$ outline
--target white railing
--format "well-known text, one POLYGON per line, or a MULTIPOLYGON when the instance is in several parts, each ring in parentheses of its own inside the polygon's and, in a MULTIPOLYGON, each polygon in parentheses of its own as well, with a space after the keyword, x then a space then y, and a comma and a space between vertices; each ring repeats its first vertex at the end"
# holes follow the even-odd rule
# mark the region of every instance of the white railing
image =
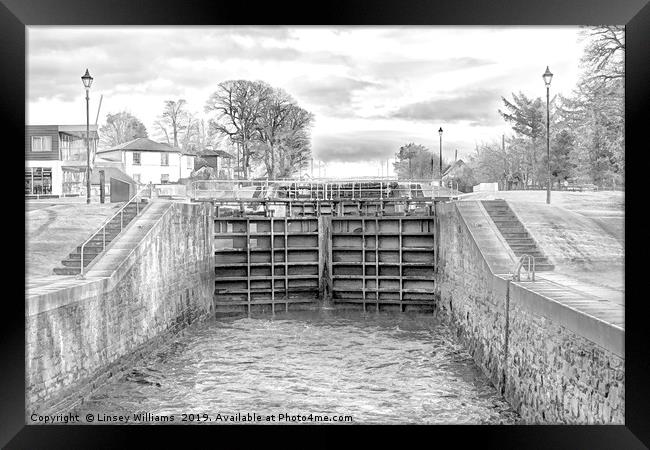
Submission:
POLYGON ((148 198, 152 198, 152 190, 150 186, 147 186, 141 189, 124 204, 118 211, 105 221, 103 223, 81 246, 80 253, 80 260, 81 268, 80 275, 83 279, 85 270, 84 261, 84 252, 86 245, 100 233, 102 233, 102 250, 94 258, 98 257, 106 248, 106 232, 107 227, 116 217, 120 216, 120 226, 118 234, 121 233, 124 228, 124 210, 134 202, 136 206, 136 217, 140 212, 140 200, 145 197, 145 191, 148 198))
POLYGON ((527 263, 527 269, 526 267, 527 275, 527 280, 535 282, 535 260, 533 256, 525 254, 519 258, 514 267, 512 273, 512 281, 521 281, 521 277, 520 272, 524 265, 524 261, 528 262, 527 263), (532 265, 532 271, 530 270, 532 265))
POLYGON ((189 190, 190 195, 196 199, 200 198, 246 200, 280 198, 299 200, 323 200, 344 199, 349 200, 398 198, 403 199, 429 198, 456 195, 453 190, 435 185, 431 180, 401 180, 381 178, 359 178, 355 179, 323 180, 204 180, 193 181, 189 190))

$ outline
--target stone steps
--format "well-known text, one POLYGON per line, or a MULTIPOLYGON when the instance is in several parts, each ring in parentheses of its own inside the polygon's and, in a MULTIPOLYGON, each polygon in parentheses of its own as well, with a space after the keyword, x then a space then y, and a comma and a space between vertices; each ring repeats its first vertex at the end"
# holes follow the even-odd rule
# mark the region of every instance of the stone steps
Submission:
MULTIPOLYGON (((125 207, 121 216, 119 215, 111 219, 105 226, 106 232, 100 232, 84 245, 84 267, 88 266, 97 256, 103 252, 105 243, 106 246, 115 239, 132 220, 136 217, 137 213, 142 211, 146 206, 148 201, 143 199, 139 205, 132 204, 125 207)), ((67 258, 61 261, 62 267, 53 268, 53 272, 58 275, 74 275, 80 273, 81 263, 81 245, 79 245, 69 254, 67 258)))
MULTIPOLYGON (((103 249, 103 242, 101 238, 97 240, 94 239, 90 241, 86 244, 84 248, 84 252, 88 251, 92 251, 99 248, 99 249, 103 249)), ((106 243, 107 245, 113 240, 114 236, 109 238, 107 234, 106 243)), ((71 253, 80 253, 81 249, 81 246, 79 246, 71 253)))
POLYGON ((529 236, 528 232, 522 227, 510 227, 512 226, 504 227, 500 227, 497 223, 497 227, 504 235, 506 234, 510 235, 515 234, 517 234, 529 236))
POLYGON ((519 226, 520 225, 518 220, 516 219, 509 219, 505 220, 497 219, 493 219, 493 223, 501 225, 504 227, 511 227, 515 228, 519 226))
MULTIPOLYGON (((97 247, 91 248, 85 247, 84 250, 84 259, 87 259, 88 257, 93 258, 103 251, 102 247, 97 247)), ((78 252, 74 252, 69 254, 67 260, 77 260, 81 258, 81 254, 80 251, 78 252)))
POLYGON ((62 267, 55 267, 53 270, 54 274, 59 275, 76 275, 80 273, 80 269, 78 268, 62 267))
POLYGON ((525 231, 521 233, 508 233, 502 232, 501 234, 505 239, 507 241, 518 241, 532 239, 528 233, 529 232, 525 231))
POLYGON ((546 256, 542 253, 538 251, 518 250, 514 250, 513 248, 513 252, 514 252, 516 256, 529 255, 536 258, 546 258, 546 256))
MULTIPOLYGON (((81 266, 80 262, 81 263, 80 259, 65 259, 61 261, 61 262, 64 267, 77 268, 81 266)), ((94 258, 86 257, 88 256, 84 255, 84 267, 88 265, 94 258)))
MULTIPOLYGON (((553 271, 555 266, 549 263, 541 263, 536 260, 535 263, 535 272, 549 271, 553 271)), ((524 268, 528 268, 526 264, 524 264, 524 268)))
POLYGON ((519 243, 515 244, 508 242, 509 246, 514 250, 529 251, 533 252, 534 251, 539 251, 538 247, 533 243, 525 244, 523 244, 519 243))
POLYGON ((536 271, 550 271, 554 270, 554 266, 543 253, 535 241, 530 235, 524 226, 510 208, 505 200, 486 200, 481 203, 513 252, 518 257, 525 255, 529 255, 534 258, 536 271))

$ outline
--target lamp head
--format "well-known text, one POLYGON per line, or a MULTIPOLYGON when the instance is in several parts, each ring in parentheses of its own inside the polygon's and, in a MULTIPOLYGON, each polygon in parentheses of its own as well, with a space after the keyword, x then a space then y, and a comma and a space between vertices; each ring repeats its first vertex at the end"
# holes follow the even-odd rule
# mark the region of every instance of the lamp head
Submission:
POLYGON ((550 87, 551 82, 553 75, 550 71, 548 65, 545 72, 542 76, 547 87, 550 87))
POLYGON ((441 126, 438 131, 439 135, 442 135, 443 134, 443 130, 441 126))
POLYGON ((86 89, 90 89, 91 85, 92 85, 93 79, 89 73, 88 69, 87 68, 85 74, 81 77, 83 84, 86 89))

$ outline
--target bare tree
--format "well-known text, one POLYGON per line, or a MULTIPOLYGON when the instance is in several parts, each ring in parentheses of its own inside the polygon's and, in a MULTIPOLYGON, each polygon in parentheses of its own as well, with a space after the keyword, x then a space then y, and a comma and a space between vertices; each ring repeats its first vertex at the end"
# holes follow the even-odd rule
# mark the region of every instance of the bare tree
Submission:
POLYGON ((597 81, 604 82, 624 78, 625 29, 623 26, 607 25, 603 25, 586 28, 582 33, 589 41, 582 59, 582 63, 590 74, 586 77, 591 81, 597 81))
POLYGON ((155 122, 155 124, 157 128, 164 136, 167 144, 171 145, 171 144, 167 130, 166 126, 159 120, 155 122))
POLYGON ((279 134, 278 157, 280 165, 277 171, 277 177, 283 178, 289 177, 299 170, 307 165, 311 157, 311 147, 309 130, 314 120, 313 114, 296 105, 291 105, 288 110, 286 121, 279 134))
POLYGON ((395 159, 393 164, 395 173, 397 174, 399 179, 405 179, 409 180, 419 178, 431 178, 433 171, 431 162, 433 158, 432 152, 424 146, 414 143, 410 143, 401 147, 395 155, 395 159))
POLYGON ((147 132, 146 128, 142 122, 134 116, 126 111, 122 111, 114 114, 107 114, 106 123, 100 129, 100 144, 104 147, 113 147, 140 137, 147 137, 147 132))
POLYGON ((261 81, 231 80, 219 84, 217 91, 211 95, 206 106, 206 112, 214 112, 215 116, 210 122, 210 132, 227 138, 241 149, 242 169, 245 178, 249 176, 252 162, 261 165, 269 178, 286 177, 290 176, 306 164, 311 154, 309 130, 314 120, 314 115, 298 106, 293 98, 283 90, 275 88, 261 81))
POLYGON ((271 95, 266 96, 262 101, 262 106, 258 120, 256 122, 256 129, 263 144, 261 150, 260 158, 265 166, 268 178, 275 178, 276 172, 276 160, 282 139, 286 134, 289 120, 292 113, 292 109, 296 107, 292 98, 285 92, 279 89, 274 89, 271 95))
POLYGON ((598 26, 585 28, 582 35, 589 40, 581 60, 582 72, 576 88, 569 97, 560 96, 558 108, 559 122, 555 128, 559 131, 566 130, 574 137, 568 146, 569 139, 565 139, 563 145, 569 148, 569 159, 572 163, 570 168, 571 176, 575 181, 594 183, 602 186, 623 185, 625 173, 625 151, 624 138, 625 134, 624 65, 625 37, 624 28, 619 26, 598 26))
POLYGON ((156 124, 164 134, 168 142, 175 147, 179 147, 179 142, 178 138, 179 134, 187 129, 188 125, 188 112, 185 110, 186 102, 183 98, 176 101, 169 100, 165 101, 164 109, 160 119, 156 124), (172 142, 170 142, 170 134, 172 138, 172 142))
POLYGON ((249 171, 251 156, 251 147, 250 143, 257 131, 257 124, 262 106, 262 100, 271 93, 271 88, 265 83, 260 81, 236 80, 229 80, 219 84, 216 91, 209 98, 205 107, 205 112, 215 112, 216 118, 209 121, 210 127, 214 132, 230 137, 232 141, 240 144, 242 151, 242 171, 247 179, 249 171))
POLYGON ((180 147, 185 150, 189 150, 192 145, 192 142, 197 140, 195 139, 200 132, 200 122, 192 112, 186 112, 185 115, 185 122, 184 129, 185 133, 180 141, 180 147))

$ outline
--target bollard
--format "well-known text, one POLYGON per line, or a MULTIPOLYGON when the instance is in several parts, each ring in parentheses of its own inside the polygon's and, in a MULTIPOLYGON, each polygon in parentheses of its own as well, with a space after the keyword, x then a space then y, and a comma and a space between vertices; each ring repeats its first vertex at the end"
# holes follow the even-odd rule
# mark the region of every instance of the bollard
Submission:
POLYGON ((99 180, 100 186, 99 185, 100 194, 100 203, 103 204, 105 203, 105 171, 103 170, 99 170, 99 174, 100 182, 99 180))

